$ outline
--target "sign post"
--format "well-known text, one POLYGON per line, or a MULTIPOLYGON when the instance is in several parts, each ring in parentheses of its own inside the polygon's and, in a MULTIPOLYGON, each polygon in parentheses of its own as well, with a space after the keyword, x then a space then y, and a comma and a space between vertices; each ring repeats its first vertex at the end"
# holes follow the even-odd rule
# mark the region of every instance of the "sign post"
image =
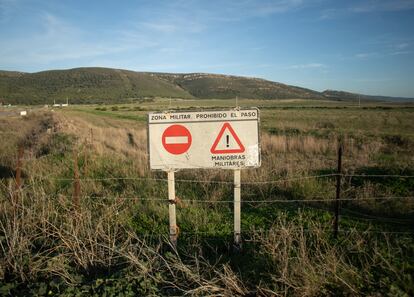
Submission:
POLYGON ((177 244, 177 234, 176 213, 176 208, 175 187, 175 180, 174 171, 168 171, 168 189, 169 211, 169 235, 171 244, 176 248, 177 244))
POLYGON ((234 242, 236 250, 241 248, 241 170, 239 169, 235 169, 234 172, 234 242))
POLYGON ((203 111, 157 112, 148 114, 148 144, 150 168, 154 170, 162 170, 168 172, 168 188, 169 210, 169 231, 171 243, 176 247, 178 232, 176 217, 174 172, 180 169, 230 169, 234 171, 234 241, 236 248, 241 248, 241 169, 254 168, 260 167, 259 122, 259 111, 256 107, 248 109, 216 110, 203 111))

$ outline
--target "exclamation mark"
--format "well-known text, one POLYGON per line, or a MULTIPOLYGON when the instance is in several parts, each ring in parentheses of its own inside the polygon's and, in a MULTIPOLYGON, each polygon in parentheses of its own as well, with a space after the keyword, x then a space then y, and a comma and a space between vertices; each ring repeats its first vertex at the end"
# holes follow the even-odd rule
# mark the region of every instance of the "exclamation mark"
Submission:
POLYGON ((228 149, 229 145, 229 135, 226 135, 226 146, 228 149))

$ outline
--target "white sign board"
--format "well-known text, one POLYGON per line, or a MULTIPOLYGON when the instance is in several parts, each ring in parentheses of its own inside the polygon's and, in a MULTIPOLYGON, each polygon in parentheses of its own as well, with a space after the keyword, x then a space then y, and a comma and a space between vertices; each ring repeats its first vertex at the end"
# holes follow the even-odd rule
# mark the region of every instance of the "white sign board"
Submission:
POLYGON ((237 169, 260 166, 259 125, 259 109, 248 109, 217 111, 160 112, 148 114, 148 132, 149 160, 151 169, 169 170, 191 168, 214 168, 237 169))

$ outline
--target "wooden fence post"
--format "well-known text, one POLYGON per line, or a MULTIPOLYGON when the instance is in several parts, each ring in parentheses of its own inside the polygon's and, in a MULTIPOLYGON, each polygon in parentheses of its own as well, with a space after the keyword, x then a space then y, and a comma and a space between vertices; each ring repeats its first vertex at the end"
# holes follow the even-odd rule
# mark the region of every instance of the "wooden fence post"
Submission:
POLYGON ((337 238, 339 225, 339 221, 340 201, 341 188, 342 168, 342 160, 343 144, 342 139, 340 139, 338 145, 338 149, 337 170, 336 189, 335 210, 335 215, 333 227, 334 231, 334 237, 337 238))

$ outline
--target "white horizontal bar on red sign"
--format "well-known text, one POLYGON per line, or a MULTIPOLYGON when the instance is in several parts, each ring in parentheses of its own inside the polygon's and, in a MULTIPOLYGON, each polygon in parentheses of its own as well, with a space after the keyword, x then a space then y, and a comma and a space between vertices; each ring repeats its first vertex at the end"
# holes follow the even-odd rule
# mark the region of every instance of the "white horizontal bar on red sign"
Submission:
POLYGON ((165 137, 165 143, 168 144, 187 144, 188 142, 188 136, 168 136, 170 137, 165 137))

